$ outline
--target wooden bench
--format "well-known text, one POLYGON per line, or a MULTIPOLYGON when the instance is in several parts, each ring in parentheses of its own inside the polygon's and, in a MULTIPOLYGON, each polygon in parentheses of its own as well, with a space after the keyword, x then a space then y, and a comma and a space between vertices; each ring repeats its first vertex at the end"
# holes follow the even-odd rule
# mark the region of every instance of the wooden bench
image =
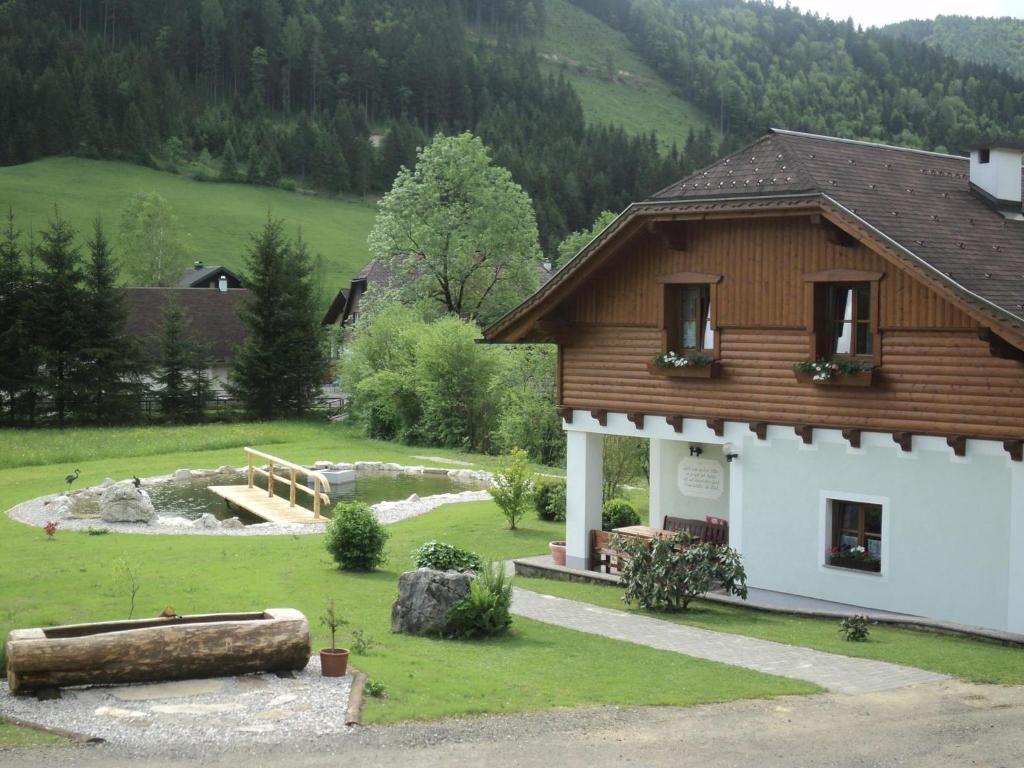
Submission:
POLYGON ((719 545, 729 545, 728 523, 718 524, 710 523, 704 520, 675 517, 665 515, 662 528, 675 532, 685 531, 697 542, 704 542, 719 545))
POLYGON ((591 530, 591 558, 590 569, 607 573, 611 573, 613 567, 616 571, 620 570, 619 562, 626 557, 622 551, 612 546, 611 539, 617 534, 601 530, 591 530))

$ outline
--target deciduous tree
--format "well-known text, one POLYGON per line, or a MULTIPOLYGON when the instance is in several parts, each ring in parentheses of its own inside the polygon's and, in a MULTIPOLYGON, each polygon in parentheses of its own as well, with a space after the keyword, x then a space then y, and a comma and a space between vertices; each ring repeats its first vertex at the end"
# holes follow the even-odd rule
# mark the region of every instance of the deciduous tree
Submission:
POLYGON ((168 202, 156 192, 136 194, 124 208, 121 215, 119 240, 124 259, 125 271, 134 284, 142 286, 172 286, 177 284, 192 258, 187 235, 182 231, 177 218, 168 202))

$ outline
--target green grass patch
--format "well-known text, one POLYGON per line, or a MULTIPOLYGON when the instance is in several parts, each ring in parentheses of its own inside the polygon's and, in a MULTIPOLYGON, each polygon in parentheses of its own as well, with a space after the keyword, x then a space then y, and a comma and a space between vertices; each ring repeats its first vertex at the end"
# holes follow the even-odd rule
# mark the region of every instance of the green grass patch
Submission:
POLYGON ((21 748, 47 746, 61 746, 67 744, 67 740, 62 737, 41 730, 19 726, 0 719, 0 748, 21 748))
MULTIPOLYGON (((355 628, 382 644, 352 663, 387 686, 388 699, 367 701, 365 719, 379 722, 492 712, 518 712, 560 706, 654 704, 682 705, 817 691, 806 683, 751 672, 516 618, 510 635, 484 642, 451 642, 390 634, 390 611, 399 574, 411 566, 411 551, 433 537, 495 558, 544 553, 549 540, 560 537, 563 526, 528 518, 518 531, 509 531, 493 502, 450 505, 392 526, 387 567, 371 574, 338 572, 318 536, 239 537, 157 536, 117 534, 98 536, 64 530, 48 541, 43 531, 0 518, 0 634, 15 628, 118 618, 127 615, 128 599, 114 576, 113 564, 122 556, 136 567, 141 584, 135 616, 153 616, 169 604, 181 613, 248 610, 279 606, 295 607, 311 617, 315 649, 328 643, 327 631, 315 622, 328 598, 334 597, 348 624, 339 631, 339 641, 348 643, 355 628), (608 670, 615 670, 615 685, 609 684, 608 670)), ((89 480, 166 473, 178 467, 209 467, 241 461, 241 444, 222 449, 223 432, 239 425, 203 427, 191 450, 172 450, 188 443, 181 433, 168 428, 165 451, 132 447, 161 441, 159 431, 140 441, 131 430, 105 430, 105 441, 78 429, 67 433, 90 438, 68 456, 89 480), (133 456, 117 456, 118 450, 137 451, 133 456)), ((288 459, 386 459, 403 462, 412 454, 468 457, 437 449, 414 448, 366 440, 339 425, 272 425, 293 433, 278 435, 272 451, 288 459)), ((66 469, 64 463, 0 469, 0 509, 56 488, 66 469)), ((495 458, 469 456, 470 460, 489 467, 495 458)), ((31 444, 37 437, 7 433, 31 444)))
POLYGON ((873 659, 926 669, 981 683, 1024 684, 1024 648, 947 634, 876 624, 871 625, 869 641, 864 642, 847 642, 840 637, 838 619, 823 619, 773 613, 708 601, 697 601, 684 613, 665 613, 644 611, 635 606, 627 606, 621 601, 622 589, 617 586, 575 583, 538 578, 519 578, 518 585, 523 588, 606 607, 641 613, 681 624, 795 645, 833 653, 873 659))
POLYGON ((674 142, 682 149, 689 129, 700 130, 709 122, 704 112, 676 94, 662 78, 633 52, 625 36, 566 0, 547 0, 544 34, 532 42, 540 56, 542 69, 556 74, 561 71, 579 94, 587 121, 621 125, 632 134, 648 134, 654 129, 665 148, 674 142))
MULTIPOLYGON (((372 202, 358 199, 329 199, 253 185, 197 182, 189 178, 126 163, 65 157, 55 157, 21 165, 0 168, 0 209, 5 215, 9 207, 14 211, 19 230, 39 232, 53 214, 53 205, 58 204, 61 215, 78 229, 80 243, 86 240, 96 216, 101 215, 115 244, 120 212, 133 194, 155 192, 167 199, 178 217, 182 231, 189 232, 196 259, 237 269, 243 267, 243 256, 250 242, 249 237, 263 226, 268 214, 286 221, 286 232, 293 237, 299 228, 312 251, 322 254, 326 262, 326 289, 332 296, 369 258, 366 240, 376 212, 372 202)), ((123 261, 131 254, 117 253, 123 261)))

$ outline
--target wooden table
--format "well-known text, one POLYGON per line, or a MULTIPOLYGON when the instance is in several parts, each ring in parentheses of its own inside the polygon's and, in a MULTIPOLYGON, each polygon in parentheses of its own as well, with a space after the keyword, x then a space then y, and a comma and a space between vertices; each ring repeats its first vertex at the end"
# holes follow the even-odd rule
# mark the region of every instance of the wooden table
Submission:
POLYGON ((671 539, 677 534, 668 530, 641 525, 634 525, 613 529, 612 533, 648 539, 660 538, 665 539, 671 539))

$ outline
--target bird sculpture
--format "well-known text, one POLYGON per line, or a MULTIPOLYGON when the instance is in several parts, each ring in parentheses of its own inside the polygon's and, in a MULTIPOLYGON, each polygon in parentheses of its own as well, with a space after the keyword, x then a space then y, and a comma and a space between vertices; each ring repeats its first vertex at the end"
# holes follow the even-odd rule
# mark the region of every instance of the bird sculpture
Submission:
POLYGON ((167 605, 159 615, 160 618, 181 618, 181 616, 176 613, 173 607, 167 605))
POLYGON ((136 489, 140 488, 141 484, 141 479, 137 476, 133 475, 133 484, 136 489))
POLYGON ((69 489, 73 483, 77 480, 80 475, 80 469, 76 468, 73 474, 68 474, 65 478, 65 482, 69 489))

